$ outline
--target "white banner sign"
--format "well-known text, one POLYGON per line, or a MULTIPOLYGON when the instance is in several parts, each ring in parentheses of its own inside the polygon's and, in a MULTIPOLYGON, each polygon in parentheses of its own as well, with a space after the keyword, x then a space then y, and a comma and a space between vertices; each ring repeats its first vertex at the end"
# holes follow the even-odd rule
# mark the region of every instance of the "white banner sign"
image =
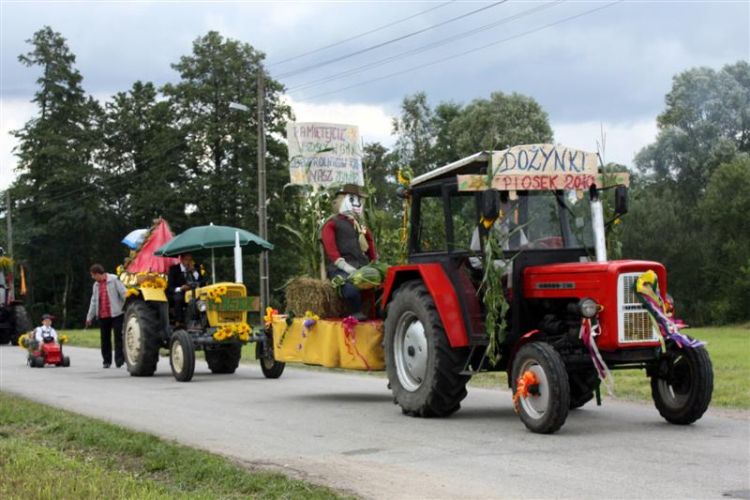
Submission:
POLYGON ((364 182, 362 167, 362 153, 357 125, 318 123, 291 123, 287 123, 287 134, 290 168, 291 184, 315 185, 356 184, 362 186, 364 182))
POLYGON ((597 154, 569 148, 561 145, 545 144, 515 146, 502 151, 494 152, 491 161, 494 175, 522 174, 527 175, 581 174, 596 175, 600 161, 597 154))

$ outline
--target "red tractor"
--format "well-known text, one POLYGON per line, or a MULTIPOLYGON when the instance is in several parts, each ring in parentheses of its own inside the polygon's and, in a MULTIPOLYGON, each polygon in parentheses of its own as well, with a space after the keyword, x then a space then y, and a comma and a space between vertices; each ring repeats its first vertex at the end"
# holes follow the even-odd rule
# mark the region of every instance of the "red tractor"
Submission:
POLYGON ((606 180, 590 160, 593 155, 550 145, 532 145, 496 152, 479 153, 413 179, 406 194, 410 198, 409 263, 389 268, 384 288, 386 369, 394 399, 405 414, 424 417, 449 415, 458 410, 471 375, 481 371, 506 371, 519 417, 532 432, 553 433, 563 425, 570 411, 599 396, 600 382, 611 377, 610 370, 641 369, 650 379, 652 396, 659 413, 672 424, 690 424, 701 417, 709 405, 713 388, 712 364, 704 347, 683 334, 664 335, 657 320, 669 315, 663 311, 651 311, 635 290, 635 283, 647 275, 655 285, 654 301, 668 305, 666 268, 658 262, 630 260, 607 261, 605 239, 608 226, 627 211, 627 186, 627 174, 606 180), (486 295, 493 285, 505 299, 508 308, 496 312, 506 324, 493 350, 485 327, 488 315, 486 295), (491 263, 485 256, 487 238, 499 238, 501 250, 491 263), (613 220, 604 221, 602 197, 615 193, 613 220), (494 283, 487 283, 487 265, 500 266, 494 283))

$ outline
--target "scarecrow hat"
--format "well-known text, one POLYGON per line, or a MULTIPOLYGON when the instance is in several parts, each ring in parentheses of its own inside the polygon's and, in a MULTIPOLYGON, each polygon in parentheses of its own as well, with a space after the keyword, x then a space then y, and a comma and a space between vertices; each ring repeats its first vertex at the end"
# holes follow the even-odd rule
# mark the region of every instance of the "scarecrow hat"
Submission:
POLYGON ((368 195, 364 192, 363 187, 359 186, 355 184, 345 184, 340 187, 336 193, 336 195, 345 194, 351 194, 356 195, 362 198, 367 198, 368 195))

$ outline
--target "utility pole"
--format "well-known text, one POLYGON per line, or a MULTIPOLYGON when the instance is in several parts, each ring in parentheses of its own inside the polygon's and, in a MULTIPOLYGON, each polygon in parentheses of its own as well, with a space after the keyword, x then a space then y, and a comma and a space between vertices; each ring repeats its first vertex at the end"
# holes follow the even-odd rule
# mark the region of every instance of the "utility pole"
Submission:
POLYGON ((13 256, 13 239, 12 226, 11 203, 11 198, 10 189, 6 189, 6 212, 7 234, 8 256, 12 258, 13 256))
MULTIPOLYGON (((257 75, 257 142, 258 184, 258 208, 259 236, 268 241, 266 202, 266 170, 265 166, 266 148, 264 117, 265 119, 264 107, 265 93, 264 82, 265 78, 263 66, 259 63, 257 75)), ((268 251, 264 249, 261 253, 259 261, 261 318, 270 302, 268 251)))

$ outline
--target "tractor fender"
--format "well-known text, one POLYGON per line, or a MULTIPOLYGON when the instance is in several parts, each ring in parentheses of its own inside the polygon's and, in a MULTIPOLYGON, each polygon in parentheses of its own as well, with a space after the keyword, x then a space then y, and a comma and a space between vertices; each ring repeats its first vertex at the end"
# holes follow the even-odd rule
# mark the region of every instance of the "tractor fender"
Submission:
POLYGON ((441 265, 437 263, 430 263, 426 264, 414 264, 395 266, 390 267, 387 272, 381 304, 384 314, 388 304, 400 286, 407 281, 418 279, 423 282, 433 299, 451 347, 455 348, 468 346, 468 338, 460 305, 454 286, 441 265))
POLYGON ((542 330, 535 329, 526 333, 516 342, 511 351, 509 361, 507 366, 508 382, 509 387, 512 387, 512 376, 511 376, 516 355, 519 349, 524 345, 537 340, 536 337, 542 333, 542 330))

